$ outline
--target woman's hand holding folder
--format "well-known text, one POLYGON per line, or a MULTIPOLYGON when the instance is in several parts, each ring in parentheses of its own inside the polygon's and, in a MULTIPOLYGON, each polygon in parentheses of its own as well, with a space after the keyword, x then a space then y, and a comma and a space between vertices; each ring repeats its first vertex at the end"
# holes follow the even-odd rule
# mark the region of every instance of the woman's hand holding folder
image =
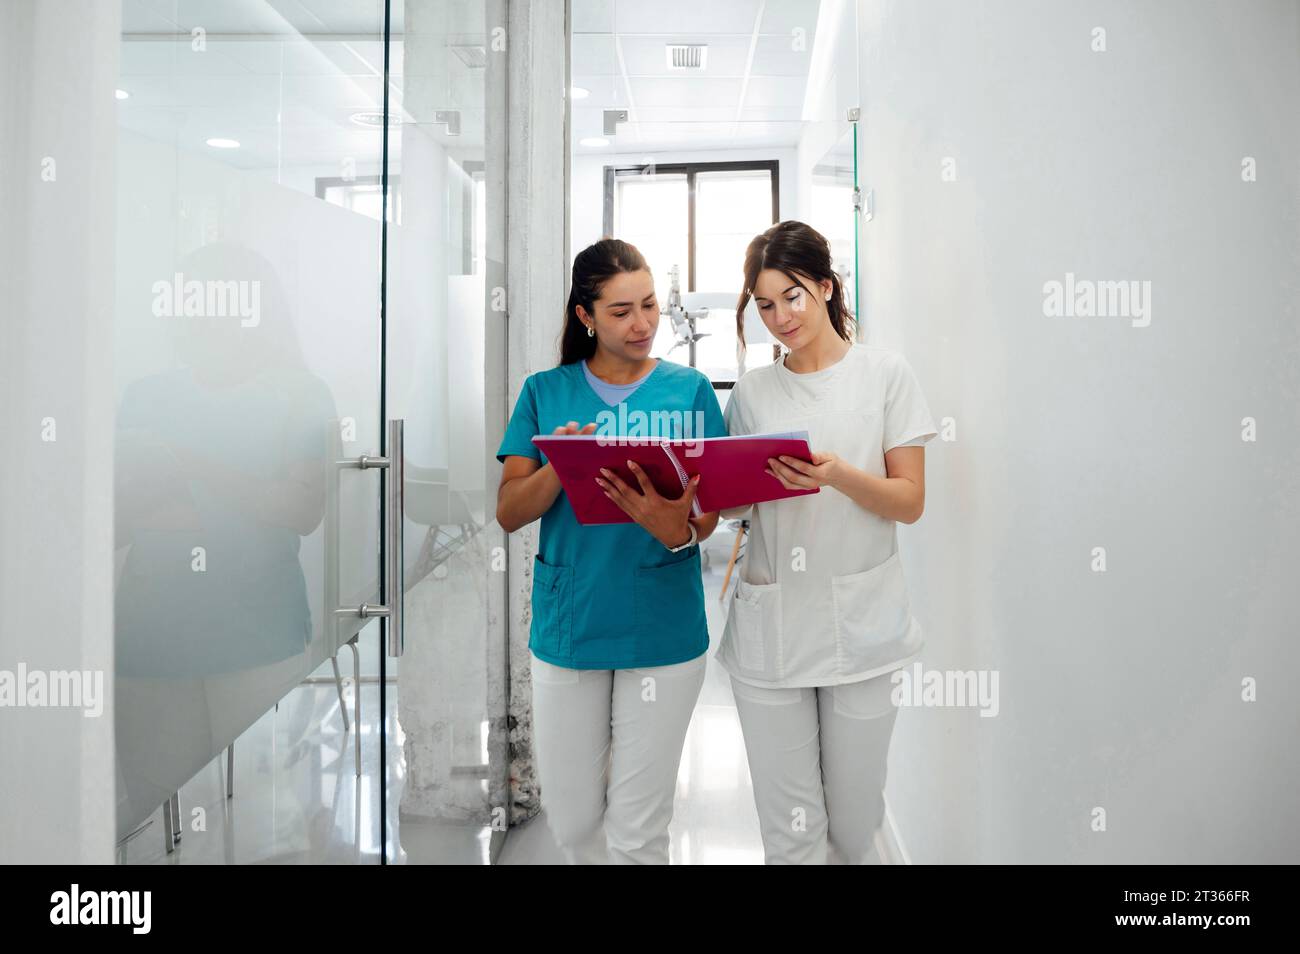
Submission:
MULTIPOLYGON (((609 499, 668 548, 677 547, 688 542, 691 536, 688 522, 700 479, 699 475, 692 477, 681 495, 675 499, 664 498, 658 491, 641 466, 629 459, 625 462, 640 486, 640 493, 630 487, 611 470, 602 467, 596 481, 609 499)), ((714 529, 710 524, 706 533, 703 518, 696 525, 701 539, 714 529)), ((705 514, 715 525, 717 514, 705 514)))

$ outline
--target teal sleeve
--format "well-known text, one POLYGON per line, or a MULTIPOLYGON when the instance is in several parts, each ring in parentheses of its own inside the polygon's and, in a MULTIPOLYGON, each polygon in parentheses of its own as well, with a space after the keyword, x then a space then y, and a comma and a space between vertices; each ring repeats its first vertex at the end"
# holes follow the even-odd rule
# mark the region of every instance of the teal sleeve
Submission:
POLYGON ((703 412, 705 432, 702 437, 720 437, 728 435, 728 431, 716 393, 708 377, 701 374, 696 399, 696 409, 703 412))
POLYGON ((525 382, 509 421, 499 449, 496 456, 498 460, 503 462, 506 456, 522 456, 541 461, 543 456, 531 439, 538 434, 538 418, 534 380, 531 374, 525 382))

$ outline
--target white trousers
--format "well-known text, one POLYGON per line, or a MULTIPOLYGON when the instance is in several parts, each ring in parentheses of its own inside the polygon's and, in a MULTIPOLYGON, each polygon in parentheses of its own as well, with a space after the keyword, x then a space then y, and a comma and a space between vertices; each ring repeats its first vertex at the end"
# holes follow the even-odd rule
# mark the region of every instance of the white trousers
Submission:
POLYGON ((830 687, 769 689, 751 686, 733 678, 731 682, 745 742, 766 864, 828 864, 828 850, 835 852, 842 864, 863 864, 883 819, 887 753, 897 710, 890 700, 892 672, 863 681, 830 687))
POLYGON ((569 864, 668 864, 669 856, 668 826, 672 816, 677 777, 686 733, 705 677, 707 653, 690 661, 666 666, 612 670, 582 670, 557 667, 532 655, 534 740, 538 777, 550 829, 569 864))

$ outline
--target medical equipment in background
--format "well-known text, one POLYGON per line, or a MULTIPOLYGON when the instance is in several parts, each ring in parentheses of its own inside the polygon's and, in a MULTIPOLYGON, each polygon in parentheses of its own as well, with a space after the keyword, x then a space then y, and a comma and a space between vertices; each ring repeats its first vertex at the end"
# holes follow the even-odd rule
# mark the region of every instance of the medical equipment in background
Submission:
POLYGON ((679 266, 675 264, 670 268, 671 286, 667 301, 661 313, 669 318, 672 324, 675 340, 668 353, 685 343, 689 347, 689 367, 696 367, 696 342, 710 333, 696 331, 696 321, 709 315, 708 307, 690 310, 683 306, 680 288, 679 266))

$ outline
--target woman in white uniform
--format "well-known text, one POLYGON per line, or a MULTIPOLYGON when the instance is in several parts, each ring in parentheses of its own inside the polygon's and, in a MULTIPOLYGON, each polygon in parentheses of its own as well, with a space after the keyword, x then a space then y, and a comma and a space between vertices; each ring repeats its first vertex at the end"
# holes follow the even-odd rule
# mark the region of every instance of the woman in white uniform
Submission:
POLYGON ((896 714, 891 698, 891 672, 917 658, 924 641, 911 612, 897 547, 896 523, 914 523, 924 511, 924 443, 937 433, 917 379, 900 353, 859 343, 825 238, 803 223, 786 221, 757 236, 747 248, 736 326, 743 345, 743 313, 752 295, 765 326, 789 349, 781 361, 749 371, 737 382, 724 412, 730 434, 807 430, 814 462, 786 458, 769 460, 769 473, 788 488, 820 488, 820 492, 723 512, 727 517, 748 516, 750 532, 717 658, 729 672, 747 751, 767 863, 827 864, 829 849, 844 863, 864 863, 883 818, 887 752, 896 714))

